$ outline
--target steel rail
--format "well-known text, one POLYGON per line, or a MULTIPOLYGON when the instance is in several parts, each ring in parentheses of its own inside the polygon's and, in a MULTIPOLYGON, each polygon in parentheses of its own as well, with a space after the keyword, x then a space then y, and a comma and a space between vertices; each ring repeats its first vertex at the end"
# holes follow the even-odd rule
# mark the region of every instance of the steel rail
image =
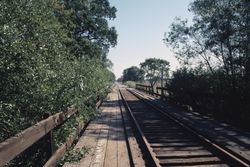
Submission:
POLYGON ((142 143, 145 150, 148 154, 147 153, 148 157, 147 155, 147 160, 150 166, 155 167, 161 167, 159 161, 156 157, 154 151, 153 153, 152 149, 141 129, 138 122, 137 121, 128 104, 125 98, 119 88, 119 92, 124 103, 124 105, 128 112, 131 118, 132 123, 136 129, 137 133, 139 134, 138 136, 140 139, 141 143, 142 143))
POLYGON ((191 126, 187 125, 182 121, 175 117, 167 113, 158 107, 147 99, 143 98, 141 94, 140 96, 139 93, 136 93, 130 89, 127 89, 127 90, 139 99, 153 108, 164 115, 168 118, 176 123, 185 129, 190 132, 197 137, 200 141, 204 143, 212 149, 217 152, 219 156, 224 156, 222 157, 228 161, 226 162, 230 162, 230 165, 233 165, 239 167, 250 167, 250 162, 244 158, 237 154, 237 155, 234 154, 230 151, 224 148, 215 142, 205 136, 201 134, 191 126))

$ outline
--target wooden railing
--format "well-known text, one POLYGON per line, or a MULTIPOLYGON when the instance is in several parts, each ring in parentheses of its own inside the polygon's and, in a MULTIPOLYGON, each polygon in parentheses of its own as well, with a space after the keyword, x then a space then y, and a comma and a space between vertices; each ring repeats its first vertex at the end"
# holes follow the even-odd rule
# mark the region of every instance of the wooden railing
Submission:
MULTIPOLYGON (((47 167, 51 167, 56 166, 58 161, 64 154, 68 148, 70 148, 81 132, 87 123, 82 121, 78 125, 75 131, 70 134, 66 140, 66 142, 59 147, 56 151, 53 151, 52 141, 53 141, 52 137, 53 129, 58 128, 67 121, 67 120, 78 112, 73 106, 66 112, 60 112, 50 116, 49 114, 45 115, 47 118, 28 128, 1 143, 0 144, 0 166, 4 166, 10 161, 37 142, 43 140, 46 144, 45 149, 49 156, 48 157, 47 161, 44 166, 47 167)), ((99 107, 101 105, 101 101, 98 96, 98 101, 95 107, 99 107)))
POLYGON ((154 90, 150 85, 136 84, 136 89, 146 92, 153 95, 159 96, 164 95, 162 96, 167 96, 167 90, 164 86, 163 88, 161 87, 156 87, 156 93, 154 90), (162 89, 163 91, 160 90, 162 89), (165 94, 160 94, 163 93, 165 94))
POLYGON ((218 94, 205 93, 201 92, 189 92, 182 90, 173 90, 166 87, 157 87, 155 88, 156 92, 152 92, 152 88, 149 89, 150 85, 136 84, 136 89, 140 90, 153 95, 161 97, 162 99, 166 99, 174 103, 187 108, 201 112, 210 112, 210 113, 214 111, 214 108, 219 108, 228 97, 218 94))
POLYGON ((152 87, 150 85, 136 84, 136 89, 143 91, 147 93, 155 95, 164 97, 165 98, 171 98, 170 95, 176 93, 180 93, 189 95, 195 97, 202 97, 207 98, 220 99, 225 98, 227 97, 217 94, 202 93, 196 92, 185 92, 182 90, 173 90, 166 87, 155 87, 155 91, 156 90, 154 93, 152 87))
POLYGON ((136 84, 136 89, 144 91, 148 93, 152 93, 153 94, 154 93, 153 89, 150 85, 136 84))

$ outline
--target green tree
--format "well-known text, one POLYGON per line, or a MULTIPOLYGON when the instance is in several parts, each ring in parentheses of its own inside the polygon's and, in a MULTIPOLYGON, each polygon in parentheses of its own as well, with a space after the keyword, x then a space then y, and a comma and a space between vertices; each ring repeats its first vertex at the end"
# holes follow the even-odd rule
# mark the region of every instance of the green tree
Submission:
POLYGON ((197 28, 196 25, 188 26, 187 24, 187 20, 181 20, 180 18, 176 18, 175 22, 171 24, 171 31, 167 33, 165 33, 165 36, 164 41, 166 45, 171 47, 175 53, 176 57, 182 65, 183 66, 190 66, 200 64, 204 64, 210 71, 212 74, 214 71, 214 67, 212 62, 211 61, 213 57, 212 57, 210 52, 206 49, 204 40, 197 28))
POLYGON ((186 94, 188 101, 195 101, 204 108, 208 108, 214 106, 210 111, 218 111, 229 117, 233 120, 239 118, 247 123, 250 120, 245 118, 249 117, 249 107, 248 103, 250 95, 249 65, 250 55, 250 43, 249 45, 250 35, 249 26, 250 20, 250 6, 248 0, 194 0, 190 5, 190 11, 194 12, 193 24, 187 24, 186 20, 177 19, 172 25, 170 32, 165 34, 165 41, 166 45, 172 48, 176 54, 176 57, 183 63, 185 68, 180 69, 173 74, 173 79, 170 83, 170 87, 175 90, 173 95, 185 101, 183 94, 186 94), (205 100, 208 97, 212 97, 209 106, 205 100), (196 94, 196 98, 189 95, 193 93, 196 94), (183 85, 186 81, 190 84, 183 85), (217 98, 222 100, 213 100, 217 98))
POLYGON ((204 63, 211 73, 218 69, 223 70, 230 83, 228 84, 233 87, 237 87, 236 85, 237 75, 248 74, 249 50, 250 50, 249 41, 249 9, 250 11, 249 3, 245 0, 234 0, 230 1, 220 0, 216 1, 212 0, 196 0, 190 4, 190 9, 194 14, 193 24, 191 26, 187 26, 187 22, 179 19, 174 23, 172 24, 170 32, 165 34, 165 42, 168 46, 172 47, 179 59, 183 60, 184 63, 189 62, 194 62, 199 65, 204 63))
POLYGON ((80 92, 83 96, 90 96, 95 91, 110 84, 106 79, 110 77, 109 72, 104 72, 112 67, 112 62, 109 60, 107 58, 108 49, 116 45, 116 41, 117 37, 116 31, 114 27, 109 27, 108 23, 108 19, 113 19, 117 16, 115 15, 116 9, 110 6, 109 2, 106 0, 102 0, 85 1, 77 0, 73 1, 67 0, 63 0, 61 4, 58 5, 55 12, 58 19, 65 29, 70 40, 66 41, 65 44, 70 52, 71 56, 77 60, 76 70, 77 72, 73 80, 71 80, 72 84, 76 86, 78 85, 81 87, 80 92), (103 72, 103 75, 99 75, 99 82, 96 82, 95 79, 94 72, 99 70, 99 74, 103 72), (90 83, 95 83, 96 87, 91 87, 90 83))
POLYGON ((93 58, 101 60, 101 62, 105 62, 107 54, 109 47, 116 45, 117 41, 116 42, 117 36, 116 31, 114 27, 109 27, 108 23, 108 19, 114 19, 116 16, 116 8, 110 6, 108 0, 93 0, 89 1, 75 0, 76 1, 68 0, 62 0, 62 4, 57 7, 56 14, 60 21, 68 31, 68 36, 72 39, 66 43, 70 49, 72 54, 78 57, 93 58))
POLYGON ((0 24, 0 52, 1 56, 0 61, 0 103, 1 133, 1 138, 6 138, 15 133, 19 130, 36 121, 42 118, 42 114, 48 111, 60 109, 63 105, 58 103, 55 99, 55 96, 59 85, 68 78, 73 69, 69 69, 73 64, 67 60, 67 51, 63 46, 63 42, 65 40, 65 33, 54 15, 53 10, 54 2, 46 0, 44 1, 7 1, 4 0, 0 2, 0 24))
MULTIPOLYGON (((50 112, 53 114, 60 111, 64 111, 73 104, 79 112, 76 116, 63 125, 62 131, 55 134, 56 145, 62 143, 69 132, 76 124, 81 119, 86 119, 95 112, 94 107, 97 92, 104 95, 108 86, 114 82, 115 76, 110 70, 112 63, 108 60, 107 55, 109 48, 115 46, 117 37, 115 28, 108 25, 108 19, 115 18, 116 9, 110 6, 109 2, 105 0, 82 1, 82 0, 69 1, 65 0, 38 0, 34 1, 20 0, 13 1, 1 0, 0 5, 0 96, 0 142, 43 119, 44 113, 50 112)), ((35 166, 36 158, 41 158, 43 155, 37 150, 29 155, 25 155, 9 164, 13 166, 35 166)), ((43 164, 45 159, 38 161, 43 164)))
POLYGON ((163 72, 164 77, 166 77, 168 76, 169 68, 169 62, 165 60, 161 59, 153 58, 148 58, 150 59, 146 59, 144 62, 140 63, 141 68, 144 72, 145 74, 145 78, 149 81, 152 88, 152 90, 154 86, 161 77, 161 73, 163 72))
POLYGON ((139 68, 135 66, 132 66, 128 68, 123 71, 123 82, 130 81, 142 81, 144 78, 144 71, 139 68))

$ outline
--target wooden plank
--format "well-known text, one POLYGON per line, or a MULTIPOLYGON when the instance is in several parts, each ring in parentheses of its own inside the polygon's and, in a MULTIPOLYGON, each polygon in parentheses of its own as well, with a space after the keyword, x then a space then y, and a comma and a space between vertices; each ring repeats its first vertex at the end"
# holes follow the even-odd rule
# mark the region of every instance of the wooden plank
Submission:
POLYGON ((164 159, 160 160, 160 163, 184 163, 199 162, 221 162, 221 160, 217 157, 211 157, 207 156, 209 157, 201 157, 189 158, 185 158, 171 159, 173 158, 169 159, 164 159))
POLYGON ((98 119, 91 121, 87 128, 83 134, 83 135, 79 140, 74 149, 85 148, 89 149, 89 150, 88 154, 83 157, 79 162, 71 162, 65 163, 63 167, 83 167, 81 166, 87 167, 91 166, 95 157, 95 154, 97 146, 97 142, 101 133, 101 129, 103 128, 103 124, 105 124, 107 123, 107 119, 104 118, 108 117, 108 113, 104 111, 103 111, 98 119))
POLYGON ((14 158, 22 152, 33 144, 38 140, 45 135, 54 128, 63 122, 66 118, 64 113, 60 112, 46 119, 41 121, 33 126, 28 128, 14 136, 8 139, 1 143, 0 144, 0 166, 2 166, 14 158))
MULTIPOLYGON (((68 149, 71 147, 75 140, 77 140, 78 137, 82 130, 85 126, 84 122, 80 122, 80 123, 75 132, 70 135, 66 141, 66 143, 62 144, 49 160, 48 160, 44 166, 45 167, 53 167, 57 165, 57 163, 60 159, 65 153, 67 150, 68 149), (76 136, 73 138, 70 136, 76 136), (77 136, 73 135, 76 134, 77 134, 77 136)), ((99 100, 96 104, 96 108, 99 108, 102 102, 102 100, 99 100)), ((71 111, 69 111, 69 113, 65 114, 69 117, 73 115, 74 113, 71 111)), ((80 146, 76 147, 74 148, 80 148, 78 147, 80 146)))
POLYGON ((177 148, 184 147, 184 148, 187 147, 193 147, 200 146, 200 144, 196 142, 178 142, 164 143, 156 143, 158 142, 150 144, 152 147, 161 146, 166 147, 170 147, 174 148, 173 147, 177 148))
POLYGON ((204 150, 206 149, 202 146, 194 146, 196 147, 191 146, 189 147, 177 147, 179 148, 173 147, 161 147, 153 148, 154 151, 159 151, 157 150, 166 151, 197 151, 204 150))
POLYGON ((129 115, 124 106, 122 102, 122 100, 120 95, 119 93, 120 107, 121 113, 123 117, 125 125, 125 128, 128 140, 128 145, 130 152, 133 164, 130 166, 139 167, 145 167, 146 165, 140 148, 135 137, 134 133, 133 133, 129 118, 129 115))
POLYGON ((131 157, 133 161, 133 163, 132 165, 136 167, 146 167, 144 159, 143 161, 143 156, 140 149, 131 127, 128 113, 127 113, 125 108, 123 104, 122 103, 121 97, 119 95, 121 113, 123 117, 125 125, 126 132, 128 140, 128 144, 130 149, 131 157))
MULTIPOLYGON (((44 136, 53 129, 64 122, 66 120, 76 113, 77 111, 74 106, 71 106, 68 110, 67 112, 60 112, 53 115, 24 130, 23 131, 8 139, 1 143, 0 144, 0 166, 3 166, 32 145, 37 141, 44 136)), ((59 157, 61 157, 69 146, 70 144, 71 146, 74 140, 71 143, 71 139, 70 136, 67 140, 66 145, 64 144, 56 151, 55 155, 50 158, 54 159, 52 164, 54 164, 55 159, 57 161, 59 157)), ((102 101, 103 100, 101 100, 97 102, 96 107, 97 108, 101 105, 102 101)), ((77 130, 77 134, 83 129, 78 127, 77 130)))
POLYGON ((66 142, 60 146, 57 150, 50 158, 46 163, 44 166, 45 167, 54 167, 58 164, 57 163, 64 154, 65 154, 66 150, 70 148, 74 142, 78 137, 83 128, 84 128, 85 124, 82 122, 80 122, 76 130, 71 134, 69 136, 66 140, 66 142))
POLYGON ((65 117, 67 117, 67 120, 69 118, 76 113, 77 113, 77 111, 74 106, 73 106, 69 108, 65 114, 65 117))
POLYGON ((105 156, 104 167, 117 167, 118 160, 117 157, 117 126, 116 113, 114 109, 114 105, 112 106, 113 108, 111 109, 109 109, 111 115, 110 122, 111 120, 108 136, 108 138, 106 152, 105 156))
MULTIPOLYGON (((94 157, 96 147, 97 147, 98 136, 100 135, 101 131, 100 126, 101 126, 99 123, 95 130, 91 132, 95 134, 91 134, 91 135, 90 137, 87 133, 86 135, 82 142, 82 146, 81 148, 85 147, 89 149, 90 149, 88 154, 87 156, 82 158, 79 164, 79 166, 89 167, 91 164, 94 157)), ((79 148, 80 146, 81 145, 76 146, 79 148)))
MULTIPOLYGON (((250 164, 249 163, 250 151, 248 151, 249 144, 237 140, 243 137, 244 136, 246 140, 250 141, 248 135, 248 134, 240 132, 240 134, 237 134, 235 129, 233 127, 226 125, 228 126, 219 125, 218 122, 217 122, 212 119, 208 117, 204 117, 198 116, 200 115, 196 113, 184 112, 178 112, 175 108, 170 106, 166 106, 165 104, 159 105, 159 103, 158 102, 158 106, 162 106, 160 108, 162 113, 166 113, 170 114, 171 117, 174 117, 178 119, 183 125, 187 125, 186 128, 191 129, 192 132, 197 135, 208 144, 215 148, 222 153, 227 155, 229 158, 232 157, 239 163, 246 166, 250 164), (165 109, 174 110, 171 112, 166 112, 165 109), (235 141, 232 140, 232 137, 235 138, 235 141), (234 130, 231 134, 232 129, 234 129, 234 130)), ((151 99, 155 99, 152 96, 151 99)))
POLYGON ((85 148, 89 149, 88 152, 88 154, 80 160, 80 162, 71 163, 67 162, 62 166, 65 167, 76 167, 80 166, 89 167, 91 163, 92 157, 94 153, 97 141, 97 136, 99 136, 100 132, 100 127, 99 129, 100 123, 100 121, 95 120, 93 121, 92 121, 84 132, 83 136, 80 138, 78 142, 74 148, 75 149, 80 149, 85 147, 85 148))
POLYGON ((87 148, 91 147, 89 154, 82 158, 80 162, 70 163, 65 163, 64 167, 111 167, 125 167, 130 166, 129 161, 125 138, 121 118, 120 112, 117 99, 117 95, 114 91, 108 95, 109 100, 103 103, 102 111, 102 115, 95 122, 91 122, 89 126, 75 147, 78 148, 87 147, 87 148))
POLYGON ((124 97, 124 102, 127 107, 128 110, 127 110, 133 123, 135 128, 137 132, 138 134, 139 132, 139 138, 140 142, 144 145, 142 145, 146 152, 147 152, 146 156, 147 154, 147 159, 152 165, 153 166, 160 167, 159 160, 155 157, 155 153, 152 150, 152 149, 149 144, 147 140, 146 139, 145 135, 143 134, 141 129, 138 123, 127 102, 127 101, 132 99, 129 99, 131 96, 128 96, 128 91, 126 90, 121 90, 121 95, 123 99, 124 97), (127 100, 126 98, 128 98, 128 100, 127 100))
POLYGON ((156 150, 158 151, 153 151, 156 153, 157 157, 166 156, 176 156, 191 155, 201 155, 199 156, 208 155, 212 155, 212 153, 208 151, 204 150, 202 150, 196 151, 198 150, 192 151, 185 151, 179 150, 181 151, 173 150, 156 150))
POLYGON ((126 167, 130 166, 129 156, 127 147, 126 142, 124 131, 122 119, 121 113, 119 108, 117 106, 116 110, 117 114, 117 122, 118 138, 118 167, 126 167))
POLYGON ((103 112, 107 112, 106 116, 103 118, 101 119, 104 119, 104 123, 102 124, 101 125, 100 130, 100 134, 98 139, 97 144, 95 151, 95 154, 91 162, 91 167, 102 167, 104 165, 105 153, 106 148, 107 144, 108 133, 109 129, 110 119, 109 120, 110 113, 104 110, 103 112))

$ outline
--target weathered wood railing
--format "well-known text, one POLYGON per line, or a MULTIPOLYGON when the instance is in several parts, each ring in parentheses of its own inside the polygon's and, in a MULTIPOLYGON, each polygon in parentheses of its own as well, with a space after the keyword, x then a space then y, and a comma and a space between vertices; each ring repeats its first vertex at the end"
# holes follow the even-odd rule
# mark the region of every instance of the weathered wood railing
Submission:
POLYGON ((179 105, 184 107, 188 107, 188 109, 197 110, 195 111, 199 110, 201 112, 205 112, 209 111, 210 113, 214 111, 214 108, 219 108, 221 104, 222 106, 223 104, 223 99, 225 99, 228 97, 222 95, 205 93, 199 92, 188 92, 181 90, 173 90, 166 87, 156 87, 156 92, 152 92, 152 88, 149 89, 150 85, 136 84, 136 89, 140 90, 153 95, 161 97, 162 99, 166 99, 171 101, 179 105))
MULTIPOLYGON (((66 142, 59 147, 56 151, 53 151, 52 140, 52 133, 53 129, 58 128, 72 116, 78 112, 73 106, 66 112, 60 112, 50 116, 48 113, 45 119, 26 129, 1 143, 0 144, 0 166, 4 166, 10 161, 37 142, 43 139, 44 142, 47 142, 46 147, 46 151, 48 152, 49 156, 44 166, 47 167, 51 167, 56 166, 58 161, 64 154, 68 148, 70 148, 87 123, 82 121, 78 125, 75 131, 70 134, 66 140, 66 142)), ((98 101, 95 107, 99 107, 101 105, 101 101, 98 96, 98 101)))
POLYGON ((156 92, 154 92, 152 87, 149 85, 140 84, 136 84, 136 89, 144 91, 148 93, 154 94, 156 92))
POLYGON ((210 92, 205 92, 205 90, 179 88, 178 86, 174 87, 156 87, 155 92, 149 91, 149 85, 137 84, 136 87, 139 90, 143 91, 152 95, 152 94, 170 102, 175 105, 179 106, 187 110, 191 110, 205 115, 211 116, 223 121, 228 122, 234 125, 245 129, 249 129, 249 122, 249 112, 245 109, 249 107, 249 96, 242 96, 242 94, 238 92, 229 92, 224 90, 220 90, 221 93, 216 93, 212 91, 210 92))

